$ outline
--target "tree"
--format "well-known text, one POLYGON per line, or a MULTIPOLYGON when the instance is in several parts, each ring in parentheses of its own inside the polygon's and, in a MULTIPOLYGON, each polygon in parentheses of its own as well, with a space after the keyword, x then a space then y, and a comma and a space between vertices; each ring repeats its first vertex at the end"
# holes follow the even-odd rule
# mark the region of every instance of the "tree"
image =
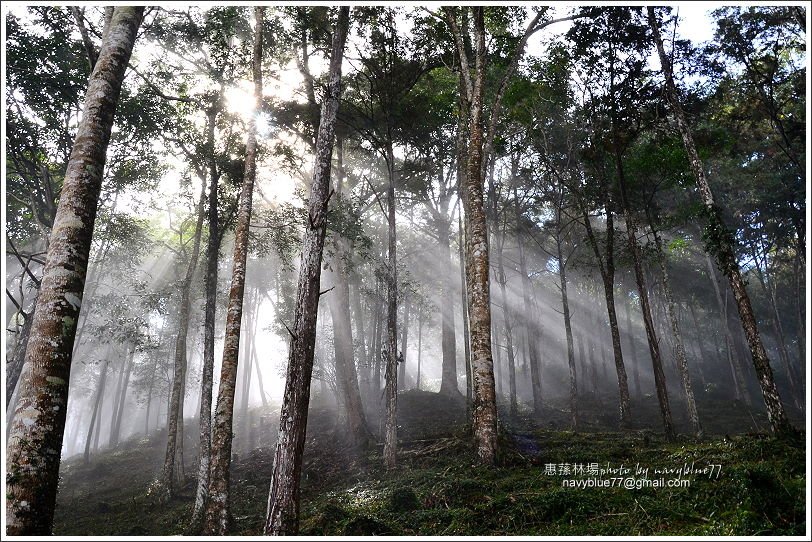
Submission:
POLYGON ((223 354, 217 404, 213 422, 208 496, 202 533, 225 535, 228 531, 230 522, 229 511, 229 490, 232 441, 233 409, 238 362, 248 246, 248 236, 251 217, 253 192, 256 175, 257 134, 256 117, 261 110, 262 96, 262 64, 264 7, 254 7, 255 22, 253 40, 253 68, 255 112, 249 121, 245 165, 235 235, 232 276, 229 294, 223 354))
POLYGON ((728 279, 735 298, 740 318, 748 343, 753 362, 767 410, 771 428, 774 433, 784 434, 792 431, 774 380, 768 356, 764 347, 741 272, 733 250, 733 237, 723 222, 694 143, 691 131, 679 101, 670 62, 664 48, 654 7, 647 8, 649 25, 652 31, 661 64, 661 69, 665 78, 665 87, 666 95, 688 156, 690 166, 697 183, 707 222, 703 236, 706 242, 706 250, 716 258, 716 263, 728 279))
POLYGON ((144 12, 144 7, 116 7, 113 13, 99 56, 88 84, 81 121, 68 165, 50 239, 45 268, 21 377, 22 381, 7 450, 9 461, 7 479, 7 535, 50 535, 56 496, 61 445, 64 432, 72 349, 80 310, 97 204, 113 120, 124 75, 144 12))
POLYGON ((294 534, 298 531, 299 487, 303 451, 305 439, 316 334, 317 311, 319 302, 321 266, 330 196, 330 175, 335 123, 341 95, 341 66, 349 22, 349 7, 340 7, 332 41, 328 84, 322 105, 318 136, 316 140, 316 158, 310 196, 309 211, 302 247, 302 260, 300 268, 294 317, 290 340, 289 354, 285 388, 264 530, 265 534, 284 535, 294 534))

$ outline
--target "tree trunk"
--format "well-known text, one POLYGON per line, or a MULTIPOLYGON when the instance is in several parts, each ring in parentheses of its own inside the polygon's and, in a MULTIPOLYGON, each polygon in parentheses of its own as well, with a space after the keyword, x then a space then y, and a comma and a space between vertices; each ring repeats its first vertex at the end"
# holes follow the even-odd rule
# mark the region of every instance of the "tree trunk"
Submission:
MULTIPOLYGON (((456 397, 460 397, 457 381, 456 338, 453 304, 452 275, 446 272, 441 272, 439 277, 441 298, 440 311, 442 320, 441 327, 442 371, 440 393, 456 397)), ((447 270, 452 269, 450 249, 450 222, 440 220, 437 225, 439 245, 438 256, 440 264, 447 270)))
POLYGON ((397 358, 397 269, 396 244, 394 158, 391 140, 387 148, 387 163, 389 183, 387 195, 388 210, 387 306, 387 351, 385 376, 386 416, 383 457, 386 469, 393 469, 396 465, 397 439, 397 428, 396 424, 398 363, 397 358))
POLYGON ((12 396, 14 395, 24 363, 26 351, 36 307, 39 291, 37 290, 30 313, 25 314, 23 325, 18 336, 12 353, 11 360, 6 366, 7 381, 6 384, 6 405, 7 409, 12 408, 11 403, 12 396))
POLYGON ((363 307, 361 299, 361 278, 358 274, 354 274, 354 280, 352 285, 352 298, 351 296, 353 319, 356 324, 356 328, 354 336, 357 338, 358 343, 359 363, 358 361, 359 377, 359 385, 363 392, 367 393, 370 385, 371 353, 368 349, 367 345, 363 307))
POLYGON ((87 438, 85 442, 84 455, 84 463, 87 464, 89 462, 91 442, 97 420, 100 415, 100 407, 101 399, 104 394, 108 367, 110 362, 109 353, 108 352, 100 373, 99 382, 97 385, 97 392, 93 404, 94 404, 88 430, 87 438))
POLYGON ((215 152, 215 130, 216 120, 221 108, 221 102, 219 98, 207 112, 208 121, 207 128, 207 143, 209 178, 208 211, 208 233, 206 255, 206 270, 204 280, 205 299, 204 316, 204 345, 200 396, 197 483, 194 505, 190 525, 196 532, 200 527, 208 495, 209 476, 211 449, 211 425, 214 361, 214 353, 218 264, 221 240, 218 211, 219 203, 218 185, 220 175, 217 168, 215 152))
MULTIPOLYGON (((612 124, 614 157, 621 202, 625 220, 629 252, 631 254, 639 298, 653 369, 656 390, 664 427, 665 436, 667 440, 674 440, 674 433, 666 384, 658 341, 651 312, 648 290, 643 268, 641 250, 637 240, 637 226, 631 209, 626 187, 625 174, 622 162, 622 154, 616 116, 613 101, 612 106, 612 124)), ((613 66, 613 62, 610 66, 611 93, 614 97, 615 88, 613 66)))
MULTIPOLYGON (((335 368, 338 392, 342 399, 344 414, 351 446, 357 450, 363 447, 368 443, 370 436, 365 417, 361 398, 353 350, 353 338, 351 324, 349 284, 347 278, 348 270, 343 259, 351 257, 351 251, 346 239, 338 239, 338 246, 333 263, 334 271, 327 274, 327 286, 334 289, 327 294, 334 336, 335 368)), ((337 193, 340 198, 342 167, 341 160, 338 162, 338 188, 337 193)))
MULTIPOLYGON (((512 317, 506 291, 506 278, 504 270, 503 257, 504 233, 497 232, 496 248, 497 252, 496 256, 497 264, 497 276, 496 281, 500 288, 506 347, 507 351, 509 387, 509 393, 510 415, 514 417, 518 415, 518 407, 515 368, 515 356, 513 340, 512 317)), ((536 409, 537 405, 534 404, 534 414, 537 414, 536 409)))
POLYGON ((577 389, 577 377, 574 353, 574 348, 568 295, 567 288, 566 265, 562 252, 561 235, 562 235, 560 222, 561 202, 559 202, 557 232, 556 236, 558 267, 562 300, 562 308, 567 348, 567 356, 569 371, 569 381, 570 385, 569 394, 571 417, 571 426, 573 431, 577 431, 579 418, 578 412, 577 389))
POLYGON ((167 430, 167 444, 164 464, 153 492, 161 502, 170 500, 174 494, 174 482, 178 475, 180 463, 176 465, 179 449, 182 449, 182 434, 183 408, 187 362, 187 342, 189 322, 191 287, 199 255, 204 215, 205 183, 202 188, 197 210, 197 217, 192 250, 181 286, 178 313, 178 329, 175 343, 174 362, 174 371, 168 409, 167 430))
POLYGON ((494 464, 496 455, 497 417, 491 344, 491 325, 487 218, 485 214, 482 171, 483 149, 483 120, 482 115, 485 69, 485 40, 484 7, 473 7, 476 50, 475 74, 469 111, 469 134, 468 161, 462 199, 465 211, 466 243, 465 249, 468 308, 470 323, 473 388, 472 422, 476 451, 479 461, 486 465, 494 464))
POLYGON ((115 416, 115 422, 112 429, 109 446, 112 448, 117 446, 119 442, 121 426, 130 378, 133 362, 133 358, 135 354, 135 345, 129 347, 129 355, 127 356, 126 369, 124 373, 123 382, 121 386, 117 406, 117 410, 114 412, 115 416))
POLYGON ((733 354, 733 338, 728 321, 727 314, 727 302, 722 298, 721 291, 716 276, 713 263, 709 254, 706 254, 706 262, 710 280, 713 286, 719 310, 720 318, 720 323, 723 328, 727 357, 734 386, 735 400, 740 401, 743 399, 749 409, 751 405, 750 395, 745 383, 744 376, 738 363, 735 362, 733 354))
POLYGON ((696 149, 690 129, 678 99, 671 66, 664 49, 654 8, 648 7, 649 24, 652 30, 666 84, 666 95, 683 140, 684 145, 692 171, 695 177, 708 220, 705 232, 707 248, 712 251, 720 268, 728 278, 736 301, 740 318, 749 346, 754 368, 756 372, 766 407, 772 431, 778 434, 791 433, 793 429, 787 418, 781 399, 774 380, 771 366, 759 332, 757 324, 733 248, 733 236, 723 223, 720 210, 716 205, 700 159, 696 149))
POLYGON ((417 390, 421 390, 421 374, 422 352, 422 343, 423 321, 423 314, 422 309, 418 315, 418 340, 417 357, 418 355, 417 364, 417 373, 415 387, 417 390))
MULTIPOLYGON (((249 122, 242 190, 240 196, 235 233, 232 275, 227 312, 222 362, 217 404, 212 427, 212 434, 208 498, 205 508, 202 532, 206 535, 227 535, 230 523, 229 502, 230 465, 232 448, 233 409, 238 365, 247 258, 249 227, 251 218, 253 189, 256 176, 256 164, 257 136, 256 118, 253 114, 249 122)), ((262 35, 264 8, 255 6, 254 13, 256 22, 253 39, 253 51, 254 107, 257 112, 261 110, 262 90, 262 35)))
POLYGON ((240 338, 245 345, 241 352, 241 361, 237 363, 242 371, 242 380, 240 398, 239 416, 241 423, 241 428, 239 432, 238 449, 242 452, 246 452, 250 449, 249 438, 249 430, 250 422, 248 413, 253 365, 255 345, 255 338, 257 322, 256 316, 259 293, 256 289, 252 295, 242 296, 248 300, 248 305, 245 311, 245 325, 240 328, 244 336, 240 338))
POLYGON ((699 419, 689 372, 683 339, 676 311, 676 305, 670 286, 670 282, 665 262, 665 255, 659 234, 654 228, 653 221, 649 217, 651 230, 654 238, 662 279, 662 285, 665 296, 667 313, 671 328, 672 337, 675 343, 675 355, 683 389, 685 395, 689 417, 694 434, 699 438, 703 432, 699 419))
POLYGON ((265 524, 263 533, 275 535, 290 535, 298 533, 299 497, 299 486, 306 429, 315 340, 322 257, 330 193, 330 173, 335 123, 341 92, 341 66, 349 22, 349 7, 343 6, 339 8, 338 20, 333 35, 327 92, 321 110, 321 119, 316 144, 316 159, 309 203, 309 212, 304 235, 293 327, 291 334, 287 374, 265 524))
POLYGON ((628 336, 628 340, 631 356, 631 361, 633 376, 633 380, 635 387, 635 394, 638 399, 642 397, 639 370, 639 360, 637 352, 637 343, 635 330, 631 320, 630 302, 624 293, 623 303, 624 307, 626 328, 628 336))
POLYGON ((797 408, 802 408, 802 400, 797 390, 794 372, 790 362, 789 353, 787 348, 780 316, 777 305, 773 283, 774 278, 770 276, 767 264, 767 257, 763 258, 764 267, 763 271, 755 248, 754 246, 752 252, 754 260, 757 278, 767 299, 771 314, 770 319, 777 344, 780 358, 784 367, 789 386, 791 396, 797 408))
POLYGON ((411 300, 408 295, 404 295, 403 298, 404 307, 403 312, 403 322, 400 330, 401 334, 399 359, 401 359, 398 364, 398 371, 399 373, 398 380, 399 390, 406 390, 406 362, 408 338, 409 319, 410 319, 411 300))
MULTIPOLYGON (((602 257, 589 217, 586 211, 582 209, 582 214, 588 238, 599 265, 599 270, 601 275, 609 324, 619 393, 620 425, 621 429, 628 429, 631 423, 630 402, 627 373, 623 356, 621 339, 616 309, 615 296, 614 227, 614 216, 611 203, 611 193, 606 186, 605 211, 606 215, 607 235, 605 257, 602 257)), ((639 379, 635 366, 634 378, 639 397, 639 379)), ((624 300, 628 325, 628 306, 624 300)))
POLYGON ((96 213, 111 129, 124 75, 143 14, 144 7, 116 7, 110 22, 85 95, 83 113, 67 167, 48 249, 44 271, 21 376, 17 404, 7 445, 6 534, 10 536, 39 535, 51 534, 65 421, 72 351, 81 304, 96 213))
MULTIPOLYGON (((531 334, 530 323, 530 316, 536 312, 531 295, 531 287, 529 279, 523 245, 523 236, 522 215, 519 207, 518 192, 515 182, 513 188, 516 225, 516 234, 519 257, 519 269, 521 277, 524 310, 526 318, 522 319, 527 345, 527 361, 530 365, 531 381, 533 397, 534 415, 539 419, 542 414, 542 392, 539 360, 537 342, 531 334)), ((512 166, 512 176, 515 180, 517 175, 515 162, 512 166)), ((514 370, 512 366, 510 378, 516 380, 514 370)), ((515 391, 515 382, 510 390, 512 395, 515 391)), ((539 318, 537 327, 541 328, 542 323, 539 318)))

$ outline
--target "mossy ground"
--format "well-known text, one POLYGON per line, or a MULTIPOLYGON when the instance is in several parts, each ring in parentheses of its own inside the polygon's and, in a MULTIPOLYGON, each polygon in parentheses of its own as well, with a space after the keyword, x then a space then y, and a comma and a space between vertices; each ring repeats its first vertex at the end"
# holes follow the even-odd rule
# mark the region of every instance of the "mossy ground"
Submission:
MULTIPOLYGON (((464 405, 426 392, 410 392, 401 396, 401 445, 397 470, 386 472, 382 467, 381 448, 375 445, 358 458, 350 458, 335 431, 333 416, 318 410, 312 411, 305 454, 302 487, 301 534, 309 535, 803 535, 805 531, 805 452, 803 439, 781 440, 755 433, 694 439, 683 437, 670 444, 647 428, 625 433, 586 431, 578 433, 534 426, 525 418, 503 419, 498 467, 477 467, 465 424, 464 405), (545 474, 545 465, 563 463, 663 467, 721 465, 720 476, 690 475, 691 487, 625 489, 621 487, 580 489, 562 487, 562 476, 545 474)), ((191 476, 172 502, 160 504, 148 495, 148 488, 160 468, 165 435, 154 433, 150 439, 133 440, 115 451, 101 454, 86 466, 80 459, 63 462, 54 534, 69 535, 160 535, 185 534, 196 481, 191 476)), ((271 468, 273 446, 263 446, 238 456, 232 467, 234 534, 261 535, 271 468)))

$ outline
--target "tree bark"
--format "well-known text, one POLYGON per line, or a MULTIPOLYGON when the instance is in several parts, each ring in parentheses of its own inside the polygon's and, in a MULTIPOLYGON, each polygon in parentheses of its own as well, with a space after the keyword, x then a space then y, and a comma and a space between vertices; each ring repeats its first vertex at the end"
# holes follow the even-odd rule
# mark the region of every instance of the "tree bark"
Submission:
POLYGON ((226 535, 230 525, 229 502, 230 466, 232 448, 233 412, 238 365, 248 246, 249 229, 252 210, 252 197, 256 174, 257 135, 256 114, 261 111, 262 97, 262 54, 264 14, 264 7, 254 7, 255 22, 253 41, 253 57, 252 68, 254 83, 254 100, 255 114, 249 120, 243 181, 235 230, 232 276, 228 303, 220 380, 212 433, 208 496, 205 508, 202 532, 206 535, 226 535))
POLYGON ((733 248, 733 236, 723 223, 720 211, 716 204, 693 140, 692 134, 677 96, 671 65, 664 49, 654 8, 648 7, 648 17, 661 63, 661 67, 665 80, 665 92, 683 141, 691 169, 694 174, 708 221, 705 232, 707 248, 712 251, 720 268, 728 278, 736 301, 741 323, 748 342, 753 363, 766 407, 772 431, 777 434, 790 433, 794 431, 788 419, 773 377, 772 368, 761 338, 749 298, 733 248))
POLYGON ((339 10, 338 19, 333 34, 327 91, 322 106, 320 124, 316 144, 316 159, 309 203, 309 212, 304 235, 293 327, 291 334, 286 382, 264 529, 264 534, 289 535, 298 533, 299 489, 303 451, 305 439, 316 330, 322 258, 330 193, 330 170, 336 117, 341 94, 341 66, 349 22, 349 7, 343 5, 339 10))
POLYGON ((6 535, 50 535, 56 498, 62 440, 64 432, 72 351, 81 304, 96 213, 108 145, 124 74, 144 11, 144 7, 116 7, 109 25, 85 95, 83 113, 67 167, 47 254, 45 267, 20 382, 20 389, 7 448, 6 535))

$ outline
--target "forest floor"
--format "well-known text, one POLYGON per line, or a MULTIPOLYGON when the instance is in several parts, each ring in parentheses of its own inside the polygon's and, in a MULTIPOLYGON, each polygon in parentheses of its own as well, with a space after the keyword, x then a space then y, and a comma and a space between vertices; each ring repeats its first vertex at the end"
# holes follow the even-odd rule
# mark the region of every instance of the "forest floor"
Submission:
MULTIPOLYGON (((637 429, 628 433, 595 431, 586 422, 582 433, 534 425, 525 417, 501 419, 498 466, 489 468, 477 466, 465 423, 465 403, 426 392, 412 391, 399 395, 399 466, 389 473, 382 468, 381 446, 373 446, 359 457, 352 458, 336 432, 334 415, 318 408, 311 409, 302 480, 301 535, 803 535, 805 531, 805 439, 780 440, 758 433, 711 436, 698 440, 682 436, 670 444, 652 429, 637 429), (623 485, 626 479, 688 480, 689 487, 566 487, 570 480, 592 479, 623 485), (648 467, 647 477, 636 471, 648 467), (683 472, 654 472, 683 468, 683 472), (598 474, 589 474, 590 467, 599 469, 598 474), (571 473, 560 472, 565 465, 571 473)), ((54 532, 59 535, 184 535, 194 497, 193 434, 192 428, 187 429, 187 482, 172 501, 160 505, 147 492, 160 467, 165 445, 165 433, 155 432, 148 438, 134 439, 96 456, 86 465, 80 456, 63 461, 54 532)), ((272 463, 273 447, 265 444, 238 455, 232 465, 232 493, 233 535, 261 535, 272 463)))

